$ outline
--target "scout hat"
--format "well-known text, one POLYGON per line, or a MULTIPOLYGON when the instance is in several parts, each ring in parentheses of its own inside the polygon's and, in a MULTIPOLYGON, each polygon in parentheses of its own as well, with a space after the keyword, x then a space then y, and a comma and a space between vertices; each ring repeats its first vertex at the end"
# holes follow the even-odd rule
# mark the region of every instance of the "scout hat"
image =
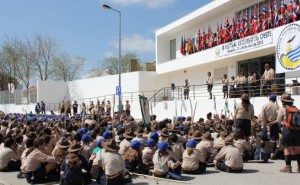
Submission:
POLYGON ((138 127, 136 131, 135 130, 135 135, 140 136, 142 136, 144 133, 144 129, 142 127, 138 127))
POLYGON ((202 140, 211 141, 213 141, 213 139, 210 132, 205 132, 202 137, 202 140))
POLYGON ((69 148, 70 144, 70 142, 66 139, 68 138, 62 137, 57 143, 57 145, 56 143, 57 147, 62 149, 69 148))
POLYGON ((233 142, 233 136, 232 135, 228 135, 225 139, 225 144, 232 144, 233 142))
POLYGON ((202 136, 201 132, 198 130, 196 130, 193 134, 192 138, 195 140, 201 140, 202 136))
POLYGON ((168 129, 167 128, 163 128, 161 131, 161 132, 160 136, 163 137, 169 137, 168 129))
POLYGON ((119 149, 119 145, 118 147, 115 140, 110 140, 107 142, 106 149, 106 150, 111 151, 118 151, 119 149))
POLYGON ((125 133, 123 135, 125 138, 130 139, 134 138, 136 135, 132 132, 131 128, 127 128, 129 129, 126 129, 125 133))
POLYGON ((230 133, 226 130, 219 133, 219 134, 222 139, 225 140, 225 139, 229 134, 230 133))
POLYGON ((247 93, 243 93, 241 97, 240 98, 240 99, 245 100, 249 100, 250 99, 247 93))
POLYGON ((288 102, 294 102, 294 99, 290 96, 292 95, 288 93, 284 93, 283 95, 282 93, 281 99, 280 97, 281 101, 288 102))
POLYGON ((73 142, 69 147, 68 152, 72 153, 75 152, 76 152, 82 149, 82 145, 78 142, 73 142))

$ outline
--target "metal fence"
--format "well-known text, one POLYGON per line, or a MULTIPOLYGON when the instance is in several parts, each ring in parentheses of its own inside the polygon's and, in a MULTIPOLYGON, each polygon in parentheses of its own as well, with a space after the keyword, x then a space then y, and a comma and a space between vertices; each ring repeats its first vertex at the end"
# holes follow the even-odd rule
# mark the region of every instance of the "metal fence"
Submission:
POLYGON ((27 91, 19 90, 9 91, 11 90, 7 90, 3 91, 0 91, 0 104, 17 104, 15 105, 27 104, 36 103, 37 101, 37 92, 28 92, 28 98, 27 95, 27 91))

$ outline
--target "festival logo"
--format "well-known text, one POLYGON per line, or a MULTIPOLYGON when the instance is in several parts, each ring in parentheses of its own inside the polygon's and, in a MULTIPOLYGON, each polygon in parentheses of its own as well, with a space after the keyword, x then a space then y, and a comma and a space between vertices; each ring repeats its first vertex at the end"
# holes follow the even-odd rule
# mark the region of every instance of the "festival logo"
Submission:
POLYGON ((288 70, 294 70, 300 66, 300 25, 296 24, 290 24, 283 29, 279 37, 279 38, 276 49, 276 55, 277 59, 284 69, 288 70))

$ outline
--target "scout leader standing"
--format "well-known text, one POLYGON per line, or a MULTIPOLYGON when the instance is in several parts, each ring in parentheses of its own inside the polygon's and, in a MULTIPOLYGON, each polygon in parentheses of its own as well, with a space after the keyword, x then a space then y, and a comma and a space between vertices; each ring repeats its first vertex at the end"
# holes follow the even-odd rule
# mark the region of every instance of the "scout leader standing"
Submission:
POLYGON ((260 115, 261 118, 264 126, 263 130, 263 134, 261 146, 263 149, 266 141, 270 141, 271 145, 271 159, 275 159, 275 152, 277 145, 276 141, 279 139, 279 128, 277 120, 277 115, 278 107, 275 103, 277 98, 276 95, 272 94, 269 98, 269 102, 267 104, 263 105, 260 115))
POLYGON ((292 173, 292 169, 291 164, 292 157, 295 157, 297 161, 298 166, 297 168, 297 172, 300 173, 300 121, 299 117, 300 117, 298 108, 296 108, 293 104, 294 100, 289 93, 285 93, 281 95, 282 108, 281 106, 278 112, 277 123, 283 122, 284 127, 283 125, 282 134, 283 138, 282 141, 284 146, 284 150, 285 160, 286 166, 279 171, 281 172, 288 173, 292 173), (298 115, 298 121, 292 121, 292 112, 296 112, 293 114, 298 115))

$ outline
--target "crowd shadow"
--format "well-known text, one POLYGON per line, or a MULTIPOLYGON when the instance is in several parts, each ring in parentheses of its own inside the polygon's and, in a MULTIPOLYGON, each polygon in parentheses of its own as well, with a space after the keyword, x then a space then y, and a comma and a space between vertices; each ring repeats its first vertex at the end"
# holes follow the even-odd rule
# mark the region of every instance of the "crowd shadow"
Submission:
POLYGON ((256 169, 244 169, 242 173, 247 173, 245 174, 250 173, 257 173, 260 171, 256 169))
POLYGON ((214 170, 208 170, 203 174, 205 175, 209 175, 213 174, 220 173, 220 171, 214 170))
POLYGON ((194 179, 196 178, 192 176, 190 176, 187 174, 182 174, 182 181, 190 181, 194 179))

